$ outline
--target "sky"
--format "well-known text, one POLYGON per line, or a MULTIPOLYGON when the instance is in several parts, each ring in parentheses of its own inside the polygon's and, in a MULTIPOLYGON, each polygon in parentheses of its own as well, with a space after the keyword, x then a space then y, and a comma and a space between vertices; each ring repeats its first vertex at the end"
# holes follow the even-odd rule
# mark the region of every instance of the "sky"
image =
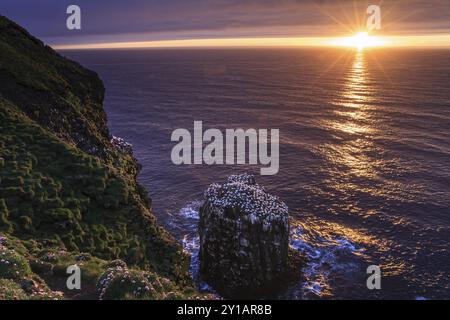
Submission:
POLYGON ((56 48, 105 47, 162 46, 166 45, 181 46, 257 45, 263 43, 301 45, 317 44, 323 39, 350 35, 365 28, 367 16, 366 10, 369 4, 380 5, 382 14, 382 28, 378 33, 384 36, 391 37, 399 44, 413 44, 427 46, 450 46, 450 0, 376 0, 372 1, 356 0, 125 0, 0 0, 0 14, 8 17, 26 28, 34 35, 56 48), (81 30, 68 30, 66 26, 66 8, 74 3, 81 8, 81 30))

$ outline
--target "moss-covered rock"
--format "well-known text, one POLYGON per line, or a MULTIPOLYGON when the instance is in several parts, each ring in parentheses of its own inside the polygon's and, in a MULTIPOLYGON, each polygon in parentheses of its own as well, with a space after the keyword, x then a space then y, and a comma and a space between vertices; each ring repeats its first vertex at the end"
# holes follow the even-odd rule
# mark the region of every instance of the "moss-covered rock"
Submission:
POLYGON ((129 269, 123 261, 115 260, 106 271, 99 279, 97 285, 97 289, 100 299, 105 300, 132 300, 136 299, 143 300, 166 299, 184 299, 190 295, 180 290, 175 284, 166 278, 162 278, 153 273, 139 270, 129 269))
POLYGON ((14 280, 19 280, 31 275, 31 269, 29 264, 27 260, 22 256, 13 250, 11 250, 3 246, 0 249, 0 278, 14 280))
POLYGON ((13 227, 12 223, 8 220, 9 216, 8 207, 7 209, 5 201, 4 199, 0 199, 0 231, 7 232, 11 232, 13 231, 13 227))
POLYGON ((20 243, 20 240, 8 238, 0 235, 0 300, 7 299, 33 299, 46 300, 61 299, 63 295, 50 289, 43 279, 33 272, 30 266, 31 256, 27 248, 20 243))
POLYGON ((0 279, 0 300, 29 300, 29 298, 23 290, 20 285, 11 280, 5 279, 0 279))

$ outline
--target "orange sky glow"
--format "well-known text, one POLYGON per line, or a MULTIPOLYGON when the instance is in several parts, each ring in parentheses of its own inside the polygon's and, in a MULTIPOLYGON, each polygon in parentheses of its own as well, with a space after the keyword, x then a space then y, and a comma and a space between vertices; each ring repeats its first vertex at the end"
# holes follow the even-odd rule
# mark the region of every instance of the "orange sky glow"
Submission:
MULTIPOLYGON (((89 44, 61 45, 54 46, 55 49, 62 50, 87 49, 114 49, 137 48, 182 48, 247 47, 328 47, 339 46, 339 40, 348 38, 346 37, 255 37, 249 38, 225 38, 168 40, 152 41, 120 42, 94 43, 89 44)), ((411 47, 450 48, 450 34, 438 34, 440 35, 400 36, 386 36, 378 35, 375 37, 382 42, 381 47, 411 47)))

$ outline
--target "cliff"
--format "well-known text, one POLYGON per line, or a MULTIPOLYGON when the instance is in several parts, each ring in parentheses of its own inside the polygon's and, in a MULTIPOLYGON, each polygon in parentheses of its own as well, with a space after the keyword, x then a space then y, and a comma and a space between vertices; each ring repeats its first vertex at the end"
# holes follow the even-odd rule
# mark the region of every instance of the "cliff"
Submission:
MULTIPOLYGON (((0 298, 10 298, 4 288, 9 288, 11 296, 30 297, 32 290, 27 292, 24 282, 51 292, 65 287, 65 268, 72 263, 79 264, 89 286, 94 287, 98 278, 109 274, 109 283, 128 270, 125 277, 133 276, 151 285, 152 281, 167 283, 153 293, 134 297, 161 298, 176 296, 187 297, 193 294, 188 273, 189 259, 171 236, 156 223, 147 193, 136 181, 139 165, 130 153, 112 144, 103 107, 104 85, 96 74, 61 56, 12 21, 0 15, 0 254, 11 258, 0 261, 0 286, 5 293, 0 298), (16 261, 15 265, 22 266, 11 275, 11 270, 4 261, 16 261), (119 266, 110 262, 121 258, 119 266)), ((130 297, 126 292, 106 297, 114 298, 130 297)), ((106 291, 103 283, 100 291, 106 291)), ((67 297, 74 294, 66 292, 67 297)))

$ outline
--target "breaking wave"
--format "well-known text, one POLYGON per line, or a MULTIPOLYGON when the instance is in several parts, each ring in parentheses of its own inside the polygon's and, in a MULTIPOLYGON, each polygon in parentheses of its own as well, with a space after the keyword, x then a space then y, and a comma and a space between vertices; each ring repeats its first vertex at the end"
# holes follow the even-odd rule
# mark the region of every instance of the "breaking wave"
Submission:
POLYGON ((335 296, 334 290, 336 281, 340 281, 340 288, 346 281, 349 287, 353 287, 355 282, 354 280, 364 272, 362 268, 365 249, 357 245, 346 238, 330 234, 320 234, 315 230, 310 227, 307 228, 303 225, 296 223, 291 229, 290 247, 298 251, 308 260, 301 271, 303 279, 301 283, 292 289, 289 295, 303 299, 326 298, 335 296))
MULTIPOLYGON (((333 293, 334 282, 338 279, 351 281, 355 274, 361 274, 361 265, 359 261, 364 255, 364 248, 345 238, 323 233, 294 220, 291 227, 290 248, 299 251, 307 260, 301 271, 303 281, 295 284, 282 296, 287 298, 308 299, 332 297, 333 293)), ((181 222, 184 233, 181 239, 184 251, 191 256, 190 273, 200 291, 214 293, 213 289, 199 277, 199 239, 197 228, 199 217, 199 209, 202 203, 200 200, 189 203, 173 215, 173 223, 181 222)))

